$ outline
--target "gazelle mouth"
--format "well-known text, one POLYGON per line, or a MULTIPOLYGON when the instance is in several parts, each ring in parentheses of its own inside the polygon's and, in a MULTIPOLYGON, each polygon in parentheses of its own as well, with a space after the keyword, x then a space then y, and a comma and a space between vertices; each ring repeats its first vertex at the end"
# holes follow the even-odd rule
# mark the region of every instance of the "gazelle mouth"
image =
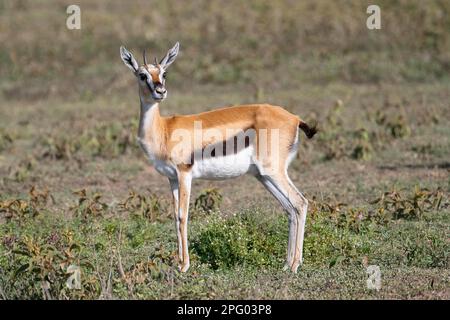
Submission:
POLYGON ((157 92, 156 88, 152 88, 152 87, 148 82, 147 84, 148 89, 150 92, 150 94, 152 98, 156 101, 161 101, 167 97, 167 91, 166 89, 164 93, 157 92))
POLYGON ((157 101, 161 101, 165 99, 167 95, 167 93, 164 93, 162 94, 150 89, 151 95, 153 99, 157 101))
POLYGON ((156 101, 161 101, 165 99, 167 97, 163 96, 156 96, 152 95, 152 98, 156 101))

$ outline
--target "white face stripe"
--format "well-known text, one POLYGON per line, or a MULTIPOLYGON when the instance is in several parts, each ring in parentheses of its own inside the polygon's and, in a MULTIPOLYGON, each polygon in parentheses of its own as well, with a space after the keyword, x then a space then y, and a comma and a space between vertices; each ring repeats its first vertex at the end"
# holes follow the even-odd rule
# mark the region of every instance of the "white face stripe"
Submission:
POLYGON ((159 71, 159 75, 158 73, 160 83, 164 84, 163 85, 165 84, 165 80, 163 76, 166 71, 161 65, 158 65, 159 71))
MULTIPOLYGON (((165 85, 165 80, 163 76, 166 71, 161 65, 156 66, 152 64, 151 64, 147 66, 150 69, 156 69, 160 72, 158 72, 158 76, 159 82, 163 85, 165 85)), ((141 67, 138 72, 138 75, 143 73, 147 75, 147 79, 148 79, 147 83, 148 83, 152 91, 155 89, 155 85, 154 84, 153 79, 150 73, 146 67, 141 67)))
POLYGON ((149 65, 142 65, 136 73, 137 79, 138 77, 138 82, 141 87, 145 88, 150 91, 151 97, 156 101, 160 102, 167 97, 167 91, 165 88, 165 80, 164 78, 165 68, 159 65, 147 64, 149 65), (140 78, 145 75, 145 81, 140 78))
POLYGON ((155 88, 152 79, 151 75, 148 70, 144 67, 141 67, 138 71, 138 75, 139 81, 143 81, 140 79, 140 75, 143 74, 145 74, 147 76, 147 80, 146 82, 150 87, 150 88, 152 92, 155 88))

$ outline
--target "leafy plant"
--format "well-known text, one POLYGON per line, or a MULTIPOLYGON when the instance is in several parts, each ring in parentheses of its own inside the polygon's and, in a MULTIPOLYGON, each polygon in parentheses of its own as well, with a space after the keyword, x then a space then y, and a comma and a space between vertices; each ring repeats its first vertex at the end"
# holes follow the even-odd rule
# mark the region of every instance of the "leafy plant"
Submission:
POLYGON ((54 202, 53 198, 50 194, 48 190, 42 191, 38 191, 34 186, 30 189, 28 199, 22 199, 18 198, 14 199, 8 199, 0 201, 0 213, 3 213, 5 218, 8 220, 16 220, 20 221, 27 218, 33 218, 35 217, 45 210, 46 205, 50 199, 54 202))
POLYGON ((156 195, 150 192, 148 196, 137 193, 131 190, 128 197, 122 202, 119 205, 120 210, 136 214, 145 218, 152 222, 159 220, 164 220, 169 216, 167 203, 162 199, 156 195))
POLYGON ((361 256, 367 252, 364 246, 364 240, 354 233, 350 232, 349 228, 341 227, 337 228, 335 223, 324 215, 315 216, 314 222, 305 230, 304 253, 304 258, 310 266, 321 267, 333 267, 342 264, 350 264, 359 263, 361 256))
POLYGON ((331 128, 331 130, 335 129, 338 127, 342 127, 343 120, 342 117, 342 112, 344 108, 344 105, 341 99, 337 99, 334 104, 333 108, 330 109, 327 114, 325 119, 326 127, 331 128))
POLYGON ((375 204, 377 207, 377 214, 383 215, 387 213, 395 219, 405 218, 406 219, 419 218, 419 219, 423 217, 424 213, 434 210, 439 210, 443 201, 444 193, 439 189, 432 191, 424 188, 416 187, 414 191, 407 196, 403 192, 395 190, 383 193, 382 196, 372 201, 371 204, 375 204))
POLYGON ((80 142, 66 135, 56 135, 45 137, 41 142, 42 150, 40 156, 42 158, 48 158, 52 160, 71 160, 78 151, 80 150, 81 146, 80 142))
POLYGON ((346 156, 346 142, 343 136, 339 134, 336 134, 323 142, 324 154, 324 159, 327 160, 340 159, 346 156))
POLYGON ((36 160, 33 156, 30 156, 25 159, 20 161, 17 165, 14 166, 9 168, 9 172, 8 177, 5 177, 4 180, 12 180, 18 182, 22 182, 26 180, 31 174, 34 169, 35 169, 37 161, 36 160))
POLYGON ((361 231, 364 222, 370 219, 367 209, 361 208, 351 207, 344 203, 325 201, 319 201, 314 198, 310 203, 310 212, 314 221, 318 219, 325 219, 329 221, 335 225, 341 228, 347 229, 352 231, 357 232, 361 231))
POLYGON ((10 147, 13 143, 13 139, 11 135, 7 132, 4 129, 0 128, 0 152, 4 151, 5 150, 10 147))
MULTIPOLYGON (((87 258, 81 255, 81 246, 73 240, 73 233, 68 231, 63 234, 64 238, 64 247, 60 250, 50 243, 46 243, 41 239, 35 239, 25 235, 18 243, 16 247, 12 252, 15 259, 17 268, 14 271, 14 277, 15 281, 21 280, 21 286, 25 282, 31 282, 35 284, 31 286, 34 294, 38 295, 40 290, 43 299, 61 298, 66 296, 68 288, 66 282, 70 275, 68 272, 70 266, 75 266, 87 269, 93 269, 92 265, 87 258)), ((83 290, 93 291, 97 290, 95 280, 91 277, 86 277, 84 283, 83 290)))
POLYGON ((101 201, 102 195, 99 193, 90 194, 89 195, 85 188, 72 193, 78 196, 77 204, 69 208, 74 211, 75 215, 80 217, 84 219, 87 219, 91 217, 95 217, 102 216, 108 208, 107 204, 101 201))
POLYGON ((283 229, 277 222, 267 223, 261 223, 255 215, 250 213, 245 213, 226 219, 216 215, 212 215, 209 221, 192 244, 192 249, 198 256, 201 262, 209 264, 213 269, 224 268, 229 268, 238 265, 245 265, 254 267, 279 264, 284 257, 286 240, 285 226, 283 229))
MULTIPOLYGON (((384 127, 387 132, 391 138, 402 138, 407 136, 411 133, 411 129, 409 125, 404 111, 399 105, 395 105, 395 108, 389 113, 383 110, 377 110, 375 114, 375 122, 380 126, 384 127)), ((389 108, 389 103, 387 103, 387 107, 389 108)))
POLYGON ((370 159, 373 150, 372 146, 370 142, 369 132, 365 129, 361 129, 355 132, 357 141, 355 146, 351 154, 351 157, 358 160, 366 160, 370 159))
POLYGON ((415 233, 403 234, 402 241, 399 241, 403 256, 403 260, 407 265, 412 266, 428 268, 435 268, 439 267, 448 268, 449 262, 449 249, 450 249, 448 241, 443 236, 427 230, 420 229, 413 232, 415 233))
POLYGON ((126 124, 125 125, 119 122, 114 122, 106 124, 102 124, 84 132, 80 138, 81 149, 87 154, 92 155, 90 156, 113 157, 118 156, 126 153, 129 149, 136 148, 134 134, 136 130, 136 123, 133 121, 126 124))
POLYGON ((194 205, 194 209, 199 212, 204 213, 210 213, 219 210, 223 199, 223 197, 218 188, 211 188, 210 189, 206 189, 201 192, 199 196, 195 200, 194 205))
POLYGON ((54 160, 72 160, 76 156, 85 155, 93 157, 116 157, 124 154, 133 148, 137 150, 134 136, 134 132, 138 129, 135 121, 131 121, 125 124, 118 122, 114 122, 106 124, 101 124, 92 128, 88 128, 77 134, 69 135, 54 134, 41 139, 40 144, 42 148, 40 155, 41 158, 48 158, 54 160))
POLYGON ((386 126, 390 133, 393 138, 402 138, 407 136, 410 134, 411 130, 409 126, 406 121, 405 117, 402 115, 398 115, 398 116, 391 120, 386 123, 386 126))

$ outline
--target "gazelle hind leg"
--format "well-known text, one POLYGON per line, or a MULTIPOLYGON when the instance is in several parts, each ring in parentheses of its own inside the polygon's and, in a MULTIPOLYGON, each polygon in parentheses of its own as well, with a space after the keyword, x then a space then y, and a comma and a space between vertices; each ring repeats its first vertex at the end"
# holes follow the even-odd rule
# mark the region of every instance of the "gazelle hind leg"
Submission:
POLYGON ((289 215, 289 236, 288 253, 287 266, 295 273, 302 262, 303 256, 303 243, 307 209, 307 200, 295 187, 287 175, 287 173, 268 176, 261 176, 260 180, 273 195, 278 199, 289 215))
POLYGON ((304 196, 294 185, 286 173, 287 180, 291 188, 295 192, 296 204, 297 210, 302 213, 298 216, 299 219, 297 227, 298 227, 297 231, 296 240, 296 252, 294 258, 294 262, 291 268, 296 271, 301 264, 302 266, 303 260, 303 246, 305 229, 306 219, 307 218, 308 200, 304 196))
POLYGON ((257 175, 256 177, 273 196, 277 199, 288 214, 289 228, 289 235, 288 242, 287 257, 285 265, 283 269, 284 270, 291 268, 294 260, 294 254, 295 256, 294 247, 296 242, 297 222, 296 216, 295 209, 292 204, 289 200, 272 179, 267 176, 257 175))

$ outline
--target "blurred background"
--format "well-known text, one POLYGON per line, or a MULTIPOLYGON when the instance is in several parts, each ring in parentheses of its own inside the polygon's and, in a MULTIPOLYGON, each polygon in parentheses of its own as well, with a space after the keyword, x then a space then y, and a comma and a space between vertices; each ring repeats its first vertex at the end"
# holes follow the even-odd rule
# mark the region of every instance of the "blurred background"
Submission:
POLYGON ((190 90, 207 86, 232 86, 240 89, 265 92, 287 87, 301 89, 302 82, 324 84, 335 81, 348 83, 427 82, 448 79, 450 67, 450 2, 445 0, 425 1, 416 0, 376 1, 381 8, 382 30, 369 30, 366 26, 368 1, 228 1, 105 1, 76 1, 81 9, 81 30, 67 30, 66 25, 66 9, 73 1, 52 1, 2 0, 0 4, 0 78, 0 92, 6 100, 46 99, 50 97, 86 97, 102 95, 127 87, 131 80, 118 56, 118 47, 123 44, 142 62, 142 49, 146 49, 151 60, 155 55, 159 58, 178 40, 181 44, 181 53, 170 73, 170 86, 179 90, 190 90))

